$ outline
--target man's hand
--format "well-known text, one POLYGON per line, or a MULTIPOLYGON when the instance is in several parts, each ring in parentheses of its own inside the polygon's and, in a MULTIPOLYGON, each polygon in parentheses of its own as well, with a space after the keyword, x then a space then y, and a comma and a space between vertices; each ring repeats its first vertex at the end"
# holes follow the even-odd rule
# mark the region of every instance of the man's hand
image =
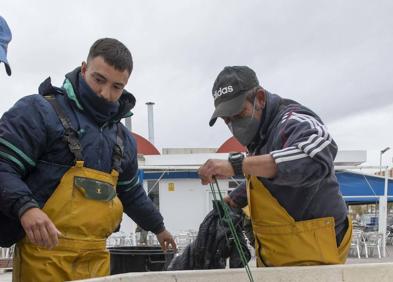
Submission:
POLYGON ((225 195, 223 199, 225 203, 229 205, 230 207, 234 208, 238 208, 238 206, 232 199, 229 195, 225 195))
POLYGON ((58 244, 58 237, 62 235, 60 231, 56 227, 46 214, 39 208, 31 208, 26 211, 21 217, 20 219, 22 227, 23 227, 30 242, 39 246, 51 249, 58 244))
POLYGON ((232 166, 230 162, 227 160, 209 159, 206 163, 199 168, 198 173, 201 179, 202 184, 204 185, 215 182, 214 181, 214 177, 219 178, 224 178, 232 176, 234 176, 234 171, 232 166))
POLYGON ((176 253, 177 251, 177 247, 173 237, 172 236, 166 229, 165 230, 156 235, 161 247, 164 252, 168 250, 169 245, 171 245, 171 247, 176 253))

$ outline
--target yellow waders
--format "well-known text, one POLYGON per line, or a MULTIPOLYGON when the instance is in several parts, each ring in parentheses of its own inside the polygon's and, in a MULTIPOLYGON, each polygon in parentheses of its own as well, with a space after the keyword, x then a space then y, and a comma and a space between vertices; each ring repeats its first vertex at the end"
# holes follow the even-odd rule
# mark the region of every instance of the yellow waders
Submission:
MULTIPOLYGON (((110 174, 84 167, 82 161, 77 161, 76 165, 72 167, 64 174, 59 185, 44 206, 43 210, 53 222, 63 235, 59 240, 58 246, 50 250, 31 244, 26 237, 21 241, 17 243, 14 264, 13 281, 25 282, 30 281, 62 281, 82 279, 109 275, 109 254, 106 248, 106 239, 117 227, 120 223, 123 210, 120 200, 115 196, 109 200, 101 200, 93 199, 86 190, 79 186, 75 179, 90 179, 109 184, 114 190, 117 184, 118 172, 114 169, 110 174)), ((98 196, 104 192, 97 188, 93 192, 98 196)))
POLYGON ((334 264, 340 264, 345 263, 350 246, 352 230, 352 225, 350 220, 348 219, 349 224, 348 229, 339 247, 336 246, 335 221, 333 217, 328 217, 302 221, 295 221, 271 194, 257 177, 253 176, 247 179, 247 185, 248 201, 255 238, 255 247, 257 258, 257 266, 282 266, 305 265, 334 264))
POLYGON ((90 278, 109 275, 109 268, 110 258, 109 253, 106 249, 106 239, 120 224, 123 211, 123 207, 116 193, 116 187, 123 154, 123 141, 122 131, 117 123, 117 144, 113 147, 112 162, 112 172, 108 173, 84 167, 82 151, 77 132, 73 127, 70 120, 63 111, 55 96, 44 96, 56 112, 64 128, 64 137, 68 144, 69 149, 75 158, 76 162, 63 176, 59 184, 45 204, 43 210, 48 216, 63 236, 59 240, 59 244, 51 250, 39 247, 30 243, 27 237, 16 244, 14 260, 13 282, 19 282, 64 281, 90 278))

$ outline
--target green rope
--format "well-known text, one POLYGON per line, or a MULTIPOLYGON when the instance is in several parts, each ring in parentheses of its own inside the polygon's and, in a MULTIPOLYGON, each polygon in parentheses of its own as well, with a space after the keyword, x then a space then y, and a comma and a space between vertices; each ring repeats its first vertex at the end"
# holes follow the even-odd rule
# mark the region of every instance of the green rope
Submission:
POLYGON ((229 209, 227 205, 224 201, 217 181, 215 177, 214 179, 214 183, 210 183, 210 187, 213 194, 214 202, 216 206, 220 219, 228 224, 230 231, 232 234, 234 238, 236 248, 239 254, 244 267, 245 267, 248 277, 251 282, 254 282, 254 280, 246 259, 245 255, 241 246, 240 241, 238 236, 234 225, 229 215, 229 209), (224 214, 222 216, 221 211, 219 207, 214 186, 215 183, 216 187, 217 185, 217 191, 220 198, 220 203, 223 208, 224 214))

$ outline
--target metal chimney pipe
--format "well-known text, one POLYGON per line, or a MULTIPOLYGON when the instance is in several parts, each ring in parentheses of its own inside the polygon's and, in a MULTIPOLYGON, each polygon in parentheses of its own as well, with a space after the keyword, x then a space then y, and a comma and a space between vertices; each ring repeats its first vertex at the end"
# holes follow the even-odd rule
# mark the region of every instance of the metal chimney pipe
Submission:
POLYGON ((127 129, 131 132, 132 130, 132 124, 131 115, 130 117, 126 117, 125 120, 125 125, 127 129))
POLYGON ((148 111, 148 138, 151 143, 154 144, 154 123, 153 108, 154 102, 146 102, 147 107, 148 111))

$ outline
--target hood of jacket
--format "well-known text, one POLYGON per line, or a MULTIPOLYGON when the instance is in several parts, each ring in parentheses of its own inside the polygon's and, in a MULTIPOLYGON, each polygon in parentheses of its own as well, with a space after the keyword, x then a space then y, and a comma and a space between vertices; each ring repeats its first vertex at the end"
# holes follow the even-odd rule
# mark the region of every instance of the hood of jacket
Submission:
POLYGON ((271 128, 272 123, 277 116, 280 112, 281 107, 290 105, 294 105, 294 109, 300 106, 297 102, 289 99, 285 99, 276 94, 273 94, 265 90, 265 106, 262 115, 259 127, 258 133, 250 144, 247 148, 249 152, 254 152, 258 147, 262 146, 266 141, 268 135, 271 128))

